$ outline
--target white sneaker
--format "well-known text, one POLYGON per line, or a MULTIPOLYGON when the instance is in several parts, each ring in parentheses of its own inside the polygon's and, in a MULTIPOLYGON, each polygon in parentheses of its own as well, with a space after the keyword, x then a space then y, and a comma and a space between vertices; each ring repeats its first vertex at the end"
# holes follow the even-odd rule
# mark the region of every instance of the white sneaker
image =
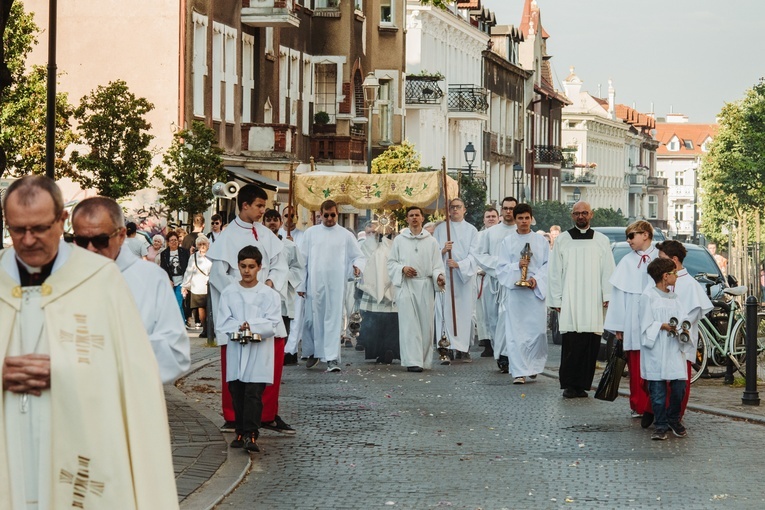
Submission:
POLYGON ((525 384, 525 377, 517 377, 513 379, 513 384, 525 384))
POLYGON ((327 362, 327 367, 326 371, 329 372, 338 372, 342 371, 337 360, 330 360, 328 361, 327 362))
POLYGON ((630 411, 631 418, 635 419, 638 418, 642 418, 642 413, 638 413, 637 411, 633 410, 630 411))

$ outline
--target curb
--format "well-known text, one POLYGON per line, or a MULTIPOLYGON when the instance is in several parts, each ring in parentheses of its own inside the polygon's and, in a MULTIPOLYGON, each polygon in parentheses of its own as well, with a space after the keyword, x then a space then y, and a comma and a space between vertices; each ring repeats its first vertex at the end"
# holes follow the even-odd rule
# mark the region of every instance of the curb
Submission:
MULTIPOLYGON (((233 451, 229 446, 226 459, 210 479, 205 482, 181 502, 180 508, 184 510, 211 510, 227 496, 234 491, 251 469, 252 463, 250 455, 244 455, 239 451, 233 451)), ((203 405, 198 405, 187 395, 173 385, 174 391, 183 396, 194 409, 211 422, 220 426, 222 418, 215 412, 203 405)), ((193 364, 191 368, 184 376, 185 377, 216 361, 217 358, 200 360, 193 364)), ((231 438, 226 437, 225 433, 220 433, 227 445, 231 438)))
MULTIPOLYGON (((740 420, 765 425, 765 417, 734 411, 722 409, 701 404, 696 404, 688 403, 687 408, 688 409, 698 412, 726 417, 733 419, 740 420)), ((557 372, 555 372, 548 370, 544 370, 541 375, 554 379, 559 379, 557 372)), ((619 395, 625 397, 629 397, 629 392, 621 389, 619 391, 619 395)), ((597 388, 590 388, 593 390, 597 388)))

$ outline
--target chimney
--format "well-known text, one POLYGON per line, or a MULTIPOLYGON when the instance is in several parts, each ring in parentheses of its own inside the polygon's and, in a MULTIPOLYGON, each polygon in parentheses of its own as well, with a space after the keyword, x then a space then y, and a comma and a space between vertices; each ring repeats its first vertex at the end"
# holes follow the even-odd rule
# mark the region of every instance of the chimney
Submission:
POLYGON ((613 87, 611 78, 608 81, 609 86, 608 89, 608 111, 609 117, 613 120, 615 120, 615 90, 613 87))

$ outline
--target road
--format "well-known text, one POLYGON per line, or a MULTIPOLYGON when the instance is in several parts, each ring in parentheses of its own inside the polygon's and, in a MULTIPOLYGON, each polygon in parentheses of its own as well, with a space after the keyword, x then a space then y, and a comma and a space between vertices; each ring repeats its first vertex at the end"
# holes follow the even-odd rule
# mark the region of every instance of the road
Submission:
POLYGON ((284 437, 265 430, 259 442, 263 451, 253 455, 253 470, 219 508, 297 509, 407 509, 448 508, 471 509, 572 508, 765 508, 765 490, 761 475, 763 426, 690 411, 685 420, 690 437, 656 442, 629 414, 626 398, 611 403, 588 399, 563 400, 557 379, 542 376, 527 385, 512 385, 509 377, 494 370, 493 360, 477 358, 471 364, 459 363, 419 374, 406 372, 402 367, 366 364, 362 353, 343 349, 343 373, 326 373, 317 368, 285 367, 280 414, 299 431, 296 437, 284 437))

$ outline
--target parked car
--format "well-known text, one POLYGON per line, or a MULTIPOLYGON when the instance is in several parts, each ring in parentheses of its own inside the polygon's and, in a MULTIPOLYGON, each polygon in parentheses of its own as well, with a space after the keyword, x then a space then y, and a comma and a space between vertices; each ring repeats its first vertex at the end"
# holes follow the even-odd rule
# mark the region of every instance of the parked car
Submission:
MULTIPOLYGON (((596 231, 602 233, 607 236, 612 243, 619 242, 626 242, 626 227, 591 227, 596 231)), ((656 242, 666 240, 664 233, 659 228, 654 228, 653 238, 656 242)))

